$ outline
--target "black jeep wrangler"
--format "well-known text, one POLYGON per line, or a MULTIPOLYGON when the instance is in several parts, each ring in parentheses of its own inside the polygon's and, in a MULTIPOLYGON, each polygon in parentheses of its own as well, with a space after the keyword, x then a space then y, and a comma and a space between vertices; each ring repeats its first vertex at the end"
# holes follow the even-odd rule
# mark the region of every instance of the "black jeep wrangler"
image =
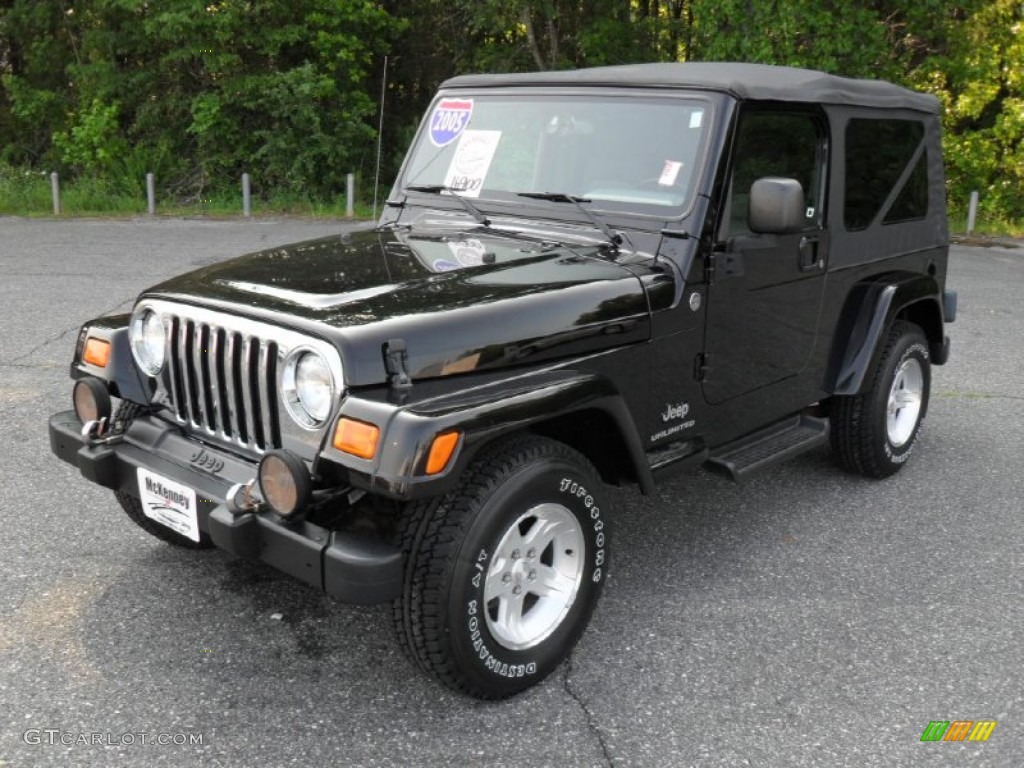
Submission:
POLYGON ((398 639, 418 665, 458 691, 485 698, 505 697, 540 681, 567 655, 585 629, 608 573, 611 520, 604 484, 635 483, 645 494, 664 476, 703 465, 735 478, 829 442, 844 469, 881 479, 899 470, 913 452, 928 405, 931 365, 947 361, 956 294, 945 290, 948 244, 937 100, 893 85, 788 68, 710 63, 644 65, 534 74, 463 76, 447 81, 431 104, 376 228, 249 255, 186 274, 144 291, 131 314, 93 319, 81 329, 71 369, 74 409, 50 418, 51 449, 90 480, 112 489, 131 520, 175 546, 220 548, 263 561, 348 602, 392 602, 398 639))

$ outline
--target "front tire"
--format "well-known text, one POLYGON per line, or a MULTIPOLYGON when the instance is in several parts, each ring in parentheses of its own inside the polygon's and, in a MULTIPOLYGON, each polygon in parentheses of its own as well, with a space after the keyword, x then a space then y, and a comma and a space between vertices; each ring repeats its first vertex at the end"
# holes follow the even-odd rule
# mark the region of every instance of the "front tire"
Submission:
POLYGON ((831 446, 838 463, 847 470, 875 478, 889 477, 900 469, 909 458, 918 440, 929 402, 931 376, 928 343, 920 327, 908 322, 898 321, 893 324, 883 348, 870 386, 860 395, 835 398, 831 418, 831 446))
POLYGON ((483 699, 505 698, 537 683, 553 671, 575 645, 587 625, 602 588, 607 566, 607 522, 601 482, 588 460, 566 445, 542 438, 522 437, 500 444, 472 464, 459 486, 441 499, 410 506, 403 524, 407 561, 405 589, 394 605, 395 628, 406 653, 423 669, 453 689, 483 699))

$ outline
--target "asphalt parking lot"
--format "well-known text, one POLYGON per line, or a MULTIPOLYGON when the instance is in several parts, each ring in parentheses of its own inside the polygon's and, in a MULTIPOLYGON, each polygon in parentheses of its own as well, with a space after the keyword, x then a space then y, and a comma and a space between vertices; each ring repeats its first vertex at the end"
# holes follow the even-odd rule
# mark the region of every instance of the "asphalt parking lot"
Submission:
POLYGON ((67 366, 80 322, 103 313, 128 310, 137 291, 160 279, 231 255, 337 231, 348 224, 295 221, 39 221, 0 218, 0 523, 0 766, 522 765, 527 766, 1021 766, 1024 753, 1024 384, 1024 249, 954 247, 949 282, 961 297, 950 365, 934 369, 932 401, 922 441, 906 470, 886 482, 869 481, 840 473, 825 450, 800 457, 739 487, 704 472, 663 485, 652 498, 617 489, 613 570, 592 625, 568 663, 539 687, 505 703, 482 703, 451 694, 407 665, 390 633, 389 608, 344 606, 274 571, 218 552, 188 553, 165 546, 131 525, 109 493, 89 483, 49 453, 47 415, 71 406, 67 366), (986 743, 921 743, 922 731, 933 720, 995 720, 998 724, 986 743))

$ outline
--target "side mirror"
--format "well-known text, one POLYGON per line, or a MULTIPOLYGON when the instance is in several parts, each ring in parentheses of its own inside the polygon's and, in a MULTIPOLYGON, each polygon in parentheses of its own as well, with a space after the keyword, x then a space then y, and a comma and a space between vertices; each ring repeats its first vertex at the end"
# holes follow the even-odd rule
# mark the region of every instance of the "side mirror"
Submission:
POLYGON ((749 229, 756 233, 781 234, 796 232, 802 229, 805 223, 805 211, 804 192, 800 183, 796 179, 775 177, 765 177, 757 180, 751 186, 749 203, 748 220, 749 229))

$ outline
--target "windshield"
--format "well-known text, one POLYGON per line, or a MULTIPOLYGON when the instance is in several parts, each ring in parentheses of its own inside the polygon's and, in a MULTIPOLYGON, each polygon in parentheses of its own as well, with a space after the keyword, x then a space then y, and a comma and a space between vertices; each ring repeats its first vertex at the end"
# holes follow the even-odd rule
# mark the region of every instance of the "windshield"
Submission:
POLYGON ((710 103, 696 99, 602 95, 598 96, 490 94, 439 98, 428 111, 427 122, 414 145, 401 183, 402 187, 440 185, 466 197, 523 202, 520 193, 559 193, 579 198, 602 210, 635 212, 667 217, 681 215, 694 194, 709 118, 710 103))

